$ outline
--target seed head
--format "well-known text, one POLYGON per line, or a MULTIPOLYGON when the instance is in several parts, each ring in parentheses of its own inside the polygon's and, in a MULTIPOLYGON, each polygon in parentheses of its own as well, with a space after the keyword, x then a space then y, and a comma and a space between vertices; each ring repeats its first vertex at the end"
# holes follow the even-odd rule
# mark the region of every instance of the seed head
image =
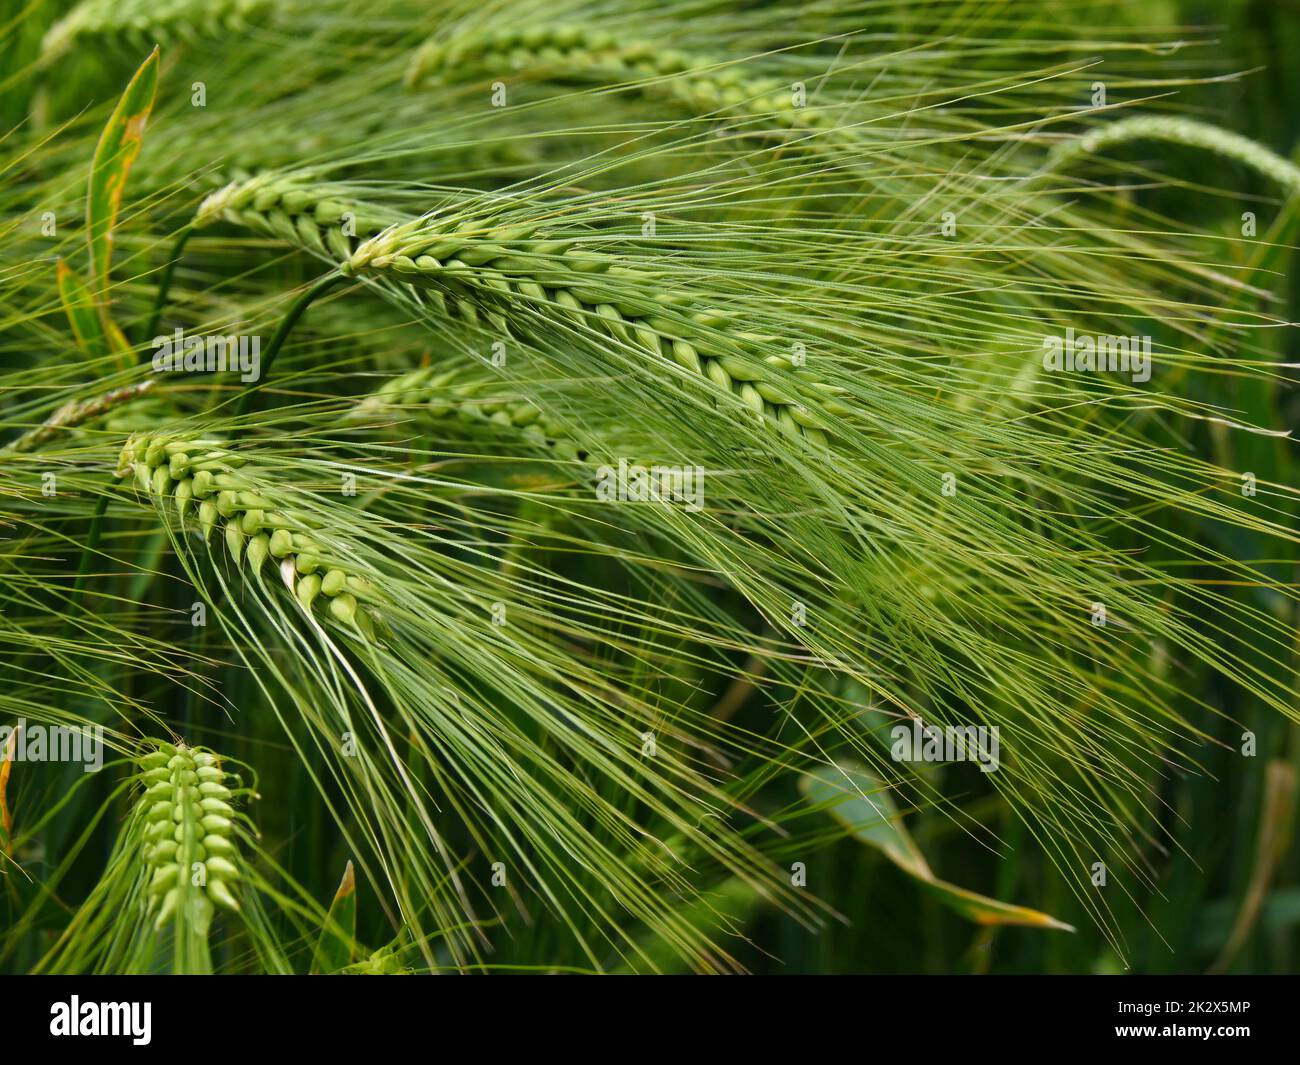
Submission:
POLYGON ((184 921, 205 934, 216 907, 237 912, 240 907, 234 892, 242 876, 242 863, 234 833, 235 815, 228 775, 221 768, 217 756, 208 750, 163 744, 140 760, 139 782, 145 787, 136 811, 145 824, 142 840, 142 857, 148 873, 146 889, 158 930, 173 921, 184 921))
POLYGON ((341 607, 329 606, 330 615, 355 627, 369 639, 375 635, 370 611, 357 607, 355 600, 378 601, 374 585, 332 558, 329 549, 317 538, 321 522, 280 502, 283 488, 247 469, 247 459, 212 439, 173 439, 162 433, 132 435, 124 447, 118 463, 118 477, 133 474, 138 488, 159 500, 170 496, 182 523, 196 511, 199 529, 206 541, 214 531, 221 533, 233 560, 258 576, 268 558, 280 562, 286 584, 307 611, 320 591, 330 600, 346 592, 349 600, 341 607), (319 584, 309 579, 320 572, 324 575, 319 584))

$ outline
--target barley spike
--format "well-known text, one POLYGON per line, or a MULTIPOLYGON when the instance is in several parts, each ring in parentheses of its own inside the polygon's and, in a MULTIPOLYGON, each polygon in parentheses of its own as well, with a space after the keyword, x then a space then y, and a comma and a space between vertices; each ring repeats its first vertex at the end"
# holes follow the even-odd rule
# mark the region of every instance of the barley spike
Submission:
POLYGON ((120 456, 117 473, 120 478, 132 473, 139 488, 159 501, 171 497, 182 522, 194 508, 205 540, 215 531, 222 534, 233 560, 257 574, 269 558, 279 564, 299 603, 309 612, 318 595, 324 595, 328 613, 343 623, 358 628, 368 639, 374 636, 373 622, 368 610, 358 606, 357 600, 375 601, 375 586, 330 556, 328 549, 315 537, 320 523, 279 503, 277 487, 246 467, 246 459, 211 439, 178 439, 159 432, 129 437, 120 456))
POLYGON ((233 794, 215 753, 182 745, 161 744, 140 760, 139 782, 145 787, 137 806, 137 814, 145 824, 140 850, 146 870, 149 906, 159 931, 170 922, 185 921, 199 934, 205 936, 216 908, 237 911, 241 908, 233 890, 243 877, 242 863, 234 832, 233 794))
POLYGON ((1130 142, 1148 140, 1207 150, 1245 166, 1274 181, 1290 195, 1300 194, 1300 167, 1260 143, 1235 132, 1191 119, 1161 115, 1157 116, 1135 116, 1097 127, 1075 140, 1064 142, 1053 150, 1038 177, 1058 172, 1079 159, 1130 142))
MULTIPOLYGON (((763 339, 737 330, 726 335, 729 352, 700 351, 690 333, 665 313, 690 305, 687 298, 661 291, 654 281, 618 264, 614 256, 578 250, 570 240, 541 241, 526 227, 491 229, 473 221, 458 229, 436 229, 432 219, 419 219, 391 227, 359 245, 345 266, 349 272, 379 274, 424 287, 441 310, 476 323, 482 317, 503 333, 515 322, 526 332, 530 315, 509 312, 541 309, 548 317, 582 325, 686 368, 739 398, 745 406, 775 421, 790 432, 825 445, 825 421, 798 401, 776 371, 794 372, 793 362, 781 356, 754 357, 744 342, 763 339), (621 282, 617 288, 601 284, 604 274, 621 282)), ((688 317, 701 326, 712 326, 730 317, 717 311, 699 310, 688 317)))
POLYGON ((452 367, 438 366, 423 367, 393 378, 356 405, 351 414, 352 419, 364 419, 408 412, 423 421, 440 422, 452 421, 475 425, 491 425, 518 433, 525 441, 558 458, 566 460, 582 460, 586 455, 570 438, 562 423, 545 415, 541 408, 524 398, 504 392, 496 379, 483 373, 472 363, 466 362, 452 367))
POLYGON ((734 64, 641 40, 621 40, 609 32, 575 24, 503 28, 469 34, 449 40, 431 38, 414 53, 404 78, 410 88, 483 76, 503 76, 513 71, 542 74, 560 83, 634 84, 639 91, 680 102, 699 115, 727 112, 772 121, 795 131, 833 131, 837 127, 834 115, 796 103, 791 86, 770 78, 746 77, 734 64))
POLYGON ((252 177, 240 176, 208 196, 200 205, 193 222, 199 228, 223 221, 260 231, 291 243, 301 245, 338 261, 346 261, 362 238, 374 235, 401 218, 397 213, 354 201, 350 192, 338 186, 311 182, 296 176, 267 172, 252 177))
POLYGON ((69 52, 96 42, 114 43, 130 49, 146 50, 154 45, 216 37, 244 32, 274 9, 273 0, 85 0, 50 28, 42 42, 40 62, 45 67, 69 52))
POLYGON ((100 418, 105 418, 105 427, 109 429, 128 423, 129 419, 122 417, 122 408, 148 393, 155 386, 152 378, 115 389, 89 400, 74 400, 62 406, 41 424, 6 445, 7 449, 17 452, 30 452, 38 449, 58 435, 100 418))

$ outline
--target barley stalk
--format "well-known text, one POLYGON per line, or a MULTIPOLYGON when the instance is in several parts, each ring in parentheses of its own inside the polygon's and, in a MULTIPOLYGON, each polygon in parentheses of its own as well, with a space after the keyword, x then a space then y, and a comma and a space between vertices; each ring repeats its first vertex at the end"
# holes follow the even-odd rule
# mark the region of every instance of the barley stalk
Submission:
POLYGON ((333 618, 373 638, 373 621, 357 599, 375 599, 373 584, 349 572, 314 535, 321 523, 281 503, 277 486, 247 468, 247 460, 212 439, 175 439, 161 433, 135 435, 126 442, 119 461, 118 477, 133 473, 138 487, 156 500, 171 499, 183 523, 192 507, 197 509, 198 524, 205 541, 217 530, 223 535, 231 558, 257 576, 268 559, 278 562, 282 577, 306 612, 310 611, 318 598, 323 597, 333 618))
POLYGON ((769 78, 746 77, 735 67, 719 60, 641 40, 622 40, 610 33, 587 26, 564 24, 515 28, 502 28, 469 34, 447 41, 431 38, 414 54, 405 75, 406 85, 416 88, 460 78, 503 76, 510 72, 542 73, 560 83, 634 84, 639 91, 678 101, 697 114, 730 113, 763 120, 797 131, 828 132, 836 130, 835 116, 796 103, 791 86, 769 78))

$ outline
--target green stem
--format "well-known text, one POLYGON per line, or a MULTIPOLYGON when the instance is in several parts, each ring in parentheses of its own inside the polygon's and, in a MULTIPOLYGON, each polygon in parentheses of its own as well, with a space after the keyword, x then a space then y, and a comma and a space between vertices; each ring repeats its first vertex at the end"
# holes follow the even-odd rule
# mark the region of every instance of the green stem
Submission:
MULTIPOLYGON (((325 276, 297 299, 281 322, 262 360, 261 375, 263 383, 268 379, 275 358, 291 330, 310 304, 334 285, 346 279, 346 275, 339 271, 334 271, 325 276)), ((245 390, 240 399, 235 414, 242 417, 252 409, 253 401, 260 391, 260 387, 254 386, 245 390)))
POLYGON ((99 498, 92 516, 86 542, 83 548, 77 575, 74 582, 69 604, 69 613, 65 627, 69 635, 74 626, 72 613, 78 604, 91 568, 91 560, 97 552, 104 518, 110 497, 105 493, 99 498))
POLYGON ((155 334, 166 302, 176 266, 193 231, 193 226, 187 225, 180 232, 160 277, 159 285, 151 315, 144 333, 141 360, 146 360, 148 352, 148 343, 155 334))

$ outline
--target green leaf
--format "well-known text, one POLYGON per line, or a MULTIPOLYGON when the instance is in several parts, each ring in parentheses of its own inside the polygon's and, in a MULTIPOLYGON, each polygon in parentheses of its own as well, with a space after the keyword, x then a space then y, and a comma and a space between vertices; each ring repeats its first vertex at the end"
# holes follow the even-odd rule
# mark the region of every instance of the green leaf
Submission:
POLYGON ((352 962, 356 928, 356 884, 352 862, 348 860, 342 879, 332 902, 317 945, 311 971, 313 975, 337 973, 352 962))
POLYGON ((953 885, 937 878, 904 824, 891 797, 882 782, 861 766, 850 762, 840 762, 803 775, 800 781, 801 790, 810 802, 825 809, 860 841, 880 850, 897 866, 919 882, 941 902, 965 918, 981 925, 1016 925, 1074 931, 1073 927, 1039 911, 1005 903, 953 885))
POLYGON ((128 175, 141 149, 144 131, 155 100, 159 65, 159 48, 157 45, 132 78, 102 133, 92 160, 87 201, 87 235, 90 258, 90 289, 106 334, 111 342, 116 334, 110 320, 108 294, 114 230, 121 207, 128 175))
POLYGON ((91 359, 97 359, 106 355, 109 349, 103 327, 88 289, 78 274, 60 258, 56 265, 57 285, 61 301, 79 349, 91 359))

